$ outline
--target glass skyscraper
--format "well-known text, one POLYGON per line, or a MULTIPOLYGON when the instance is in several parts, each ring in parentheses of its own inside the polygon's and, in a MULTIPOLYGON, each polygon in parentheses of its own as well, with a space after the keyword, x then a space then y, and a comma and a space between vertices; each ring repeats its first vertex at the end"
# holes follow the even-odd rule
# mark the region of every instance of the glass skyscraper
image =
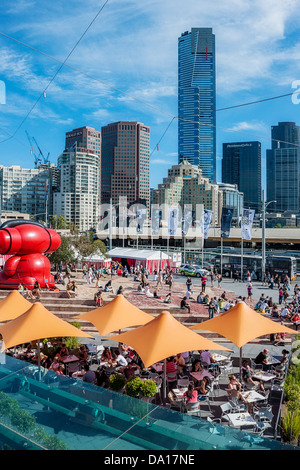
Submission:
POLYGON ((215 114, 216 106, 215 50, 215 37, 211 28, 192 28, 191 32, 185 31, 178 40, 178 144, 179 162, 186 160, 202 169, 204 176, 215 182, 216 178, 216 118, 215 114))
POLYGON ((249 142, 240 142, 224 143, 223 146, 222 173, 222 179, 223 183, 237 184, 238 190, 244 193, 244 207, 255 209, 256 212, 260 210, 261 206, 261 143, 257 141, 251 141, 249 142))
POLYGON ((299 149, 300 137, 300 126, 296 126, 294 122, 279 122, 277 126, 272 126, 271 130, 272 144, 272 149, 267 150, 267 199, 277 201, 271 205, 273 210, 278 212, 291 211, 300 211, 300 153, 299 149))

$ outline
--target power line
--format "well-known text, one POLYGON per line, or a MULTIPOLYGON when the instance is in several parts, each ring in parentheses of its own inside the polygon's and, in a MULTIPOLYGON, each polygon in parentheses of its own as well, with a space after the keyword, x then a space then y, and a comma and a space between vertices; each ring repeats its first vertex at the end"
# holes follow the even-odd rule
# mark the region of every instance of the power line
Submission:
POLYGON ((108 2, 110 0, 106 0, 92 20, 87 27, 73 47, 67 56, 53 76, 46 87, 45 87, 43 91, 36 101, 27 114, 23 119, 17 128, 14 132, 10 137, 6 139, 1 141, 0 143, 2 143, 13 138, 32 112, 39 102, 40 100, 45 94, 47 90, 53 82, 60 71, 66 63, 67 61, 79 44, 90 28, 96 20, 108 2))

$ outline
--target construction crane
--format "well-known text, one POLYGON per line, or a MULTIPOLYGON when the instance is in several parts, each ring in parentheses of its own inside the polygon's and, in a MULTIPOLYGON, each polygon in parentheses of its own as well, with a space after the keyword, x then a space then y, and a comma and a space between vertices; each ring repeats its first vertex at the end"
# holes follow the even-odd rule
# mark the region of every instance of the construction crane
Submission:
POLYGON ((25 131, 26 134, 29 142, 30 144, 31 149, 31 153, 34 157, 34 160, 35 168, 38 168, 39 164, 40 162, 41 164, 41 159, 36 155, 35 150, 33 145, 32 140, 29 135, 27 131, 25 131))
POLYGON ((35 168, 38 168, 39 164, 43 163, 48 165, 50 164, 49 155, 50 154, 49 151, 47 157, 45 157, 36 140, 34 137, 31 138, 28 133, 29 132, 25 131, 29 142, 31 147, 31 153, 34 157, 34 160, 35 168), (36 154, 33 143, 34 142, 39 151, 39 155, 36 154))
POLYGON ((44 162, 44 164, 48 164, 47 165, 50 163, 49 157, 50 153, 49 151, 47 157, 44 156, 43 153, 40 148, 35 138, 33 136, 33 139, 39 151, 39 157, 41 156, 44 162))

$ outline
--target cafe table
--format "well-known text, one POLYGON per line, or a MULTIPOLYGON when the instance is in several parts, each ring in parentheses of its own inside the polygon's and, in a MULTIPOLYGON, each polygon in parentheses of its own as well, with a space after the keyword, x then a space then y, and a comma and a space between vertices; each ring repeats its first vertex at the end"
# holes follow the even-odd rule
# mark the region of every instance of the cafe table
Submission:
POLYGON ((279 364, 280 362, 281 361, 272 356, 268 356, 267 359, 267 363, 265 364, 270 365, 279 364))
POLYGON ((213 352, 212 357, 216 362, 223 362, 228 360, 228 357, 227 356, 216 353, 214 353, 213 352))
POLYGON ((254 374, 253 373, 252 378, 255 379, 265 382, 267 382, 272 380, 277 377, 273 374, 268 372, 262 371, 258 371, 254 374))
POLYGON ((248 426, 253 427, 256 423, 256 422, 249 412, 241 412, 237 413, 230 413, 226 414, 226 418, 228 419, 228 423, 230 427, 239 428, 243 426, 248 426))
POLYGON ((163 372, 164 368, 164 363, 158 362, 160 363, 156 363, 154 364, 149 368, 152 368, 156 370, 156 372, 163 372))
POLYGON ((72 374, 72 378, 75 378, 79 380, 83 380, 83 379, 85 372, 86 371, 77 371, 72 374))
POLYGON ((191 372, 190 375, 194 378, 199 381, 203 379, 205 377, 207 377, 211 379, 215 379, 213 378, 215 377, 206 370, 204 368, 202 371, 196 372, 191 372))
POLYGON ((259 393, 254 390, 249 390, 251 391, 241 392, 242 397, 246 399, 248 403, 252 403, 265 400, 265 396, 259 393))
POLYGON ((184 388, 176 389, 177 388, 173 389, 172 390, 173 394, 175 395, 176 401, 181 401, 183 399, 184 395, 184 393, 189 389, 186 387, 182 387, 184 388))

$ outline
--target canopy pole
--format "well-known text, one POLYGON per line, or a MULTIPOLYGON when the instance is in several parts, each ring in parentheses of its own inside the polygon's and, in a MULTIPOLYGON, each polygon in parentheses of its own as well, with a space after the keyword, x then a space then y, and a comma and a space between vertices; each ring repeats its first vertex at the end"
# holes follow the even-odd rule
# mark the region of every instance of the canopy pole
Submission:
POLYGON ((164 364, 163 381, 163 405, 165 408, 166 404, 166 381, 167 383, 166 378, 166 359, 164 359, 164 364))
POLYGON ((240 347, 240 356, 239 361, 240 375, 240 379, 242 385, 242 347, 240 347))
POLYGON ((38 363, 38 378, 40 382, 41 380, 41 367, 40 350, 40 339, 38 339, 37 343, 37 347, 38 363))

